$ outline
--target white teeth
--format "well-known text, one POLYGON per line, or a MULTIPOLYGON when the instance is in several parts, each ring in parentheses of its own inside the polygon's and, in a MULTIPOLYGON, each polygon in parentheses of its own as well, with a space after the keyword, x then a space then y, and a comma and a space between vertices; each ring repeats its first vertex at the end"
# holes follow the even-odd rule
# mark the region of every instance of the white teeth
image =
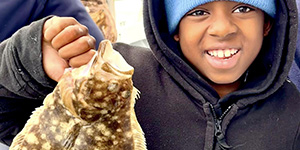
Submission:
POLYGON ((225 58, 230 57, 236 54, 238 51, 237 49, 226 49, 222 50, 211 50, 206 52, 211 56, 221 58, 227 57, 225 58))
POLYGON ((222 58, 223 56, 224 58, 224 52, 221 50, 216 52, 218 52, 218 57, 222 58))
POLYGON ((236 49, 231 49, 230 52, 233 56, 235 54, 239 51, 236 49))
POLYGON ((231 55, 231 51, 229 50, 225 50, 225 57, 229 57, 231 55))
POLYGON ((218 56, 218 52, 215 50, 214 49, 212 56, 216 56, 214 57, 218 56))

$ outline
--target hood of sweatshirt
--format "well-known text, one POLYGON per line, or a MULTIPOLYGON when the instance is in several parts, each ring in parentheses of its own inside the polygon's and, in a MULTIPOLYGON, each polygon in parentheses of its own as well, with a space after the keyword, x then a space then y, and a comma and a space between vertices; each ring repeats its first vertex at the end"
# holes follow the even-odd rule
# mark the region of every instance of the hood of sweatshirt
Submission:
POLYGON ((184 57, 177 43, 169 33, 167 23, 164 2, 163 0, 144 0, 144 23, 146 36, 151 49, 155 57, 168 73, 195 99, 195 103, 202 104, 209 102, 217 106, 228 105, 235 102, 240 107, 244 107, 248 105, 264 99, 278 90, 287 79, 288 73, 293 60, 296 47, 297 33, 297 13, 296 2, 293 0, 276 0, 277 11, 274 20, 273 26, 265 41, 259 54, 253 63, 242 77, 247 78, 242 87, 238 90, 229 94, 222 98, 220 98, 216 91, 212 88, 201 74, 194 69, 184 57))

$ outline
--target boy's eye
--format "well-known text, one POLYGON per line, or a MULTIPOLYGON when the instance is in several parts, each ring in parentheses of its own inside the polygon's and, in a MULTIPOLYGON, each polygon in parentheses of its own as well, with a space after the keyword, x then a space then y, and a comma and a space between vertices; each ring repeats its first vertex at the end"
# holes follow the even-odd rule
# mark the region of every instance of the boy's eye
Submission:
POLYGON ((209 14, 208 13, 202 10, 195 10, 191 12, 186 15, 193 16, 201 16, 209 14))
POLYGON ((241 6, 239 7, 232 12, 237 13, 247 13, 253 10, 254 10, 254 9, 247 6, 241 6))

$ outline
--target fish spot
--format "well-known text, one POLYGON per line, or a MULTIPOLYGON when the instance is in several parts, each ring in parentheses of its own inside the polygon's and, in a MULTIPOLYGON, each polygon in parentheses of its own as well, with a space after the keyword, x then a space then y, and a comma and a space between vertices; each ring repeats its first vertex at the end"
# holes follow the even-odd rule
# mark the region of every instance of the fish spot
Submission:
POLYGON ((52 126, 51 128, 50 126, 50 131, 53 133, 57 132, 56 131, 56 127, 52 126))
POLYGON ((93 93, 93 96, 95 99, 100 98, 104 95, 103 94, 101 91, 96 91, 98 92, 93 93))
POLYGON ((117 120, 119 117, 118 116, 114 116, 113 115, 112 120, 117 120))
POLYGON ((51 146, 49 142, 47 142, 42 145, 42 149, 46 149, 45 150, 47 149, 50 150, 51 148, 51 146))
POLYGON ((53 119, 52 122, 53 125, 58 125, 59 123, 60 122, 56 119, 53 119))
POLYGON ((115 131, 119 132, 122 132, 122 129, 119 128, 115 131))
POLYGON ((88 87, 87 86, 83 86, 81 90, 82 91, 88 91, 88 87))
POLYGON ((46 134, 41 134, 41 138, 45 140, 46 138, 46 134))
POLYGON ((60 123, 60 125, 59 125, 62 129, 67 128, 68 128, 68 123, 60 123))
POLYGON ((97 141, 101 141, 103 139, 99 136, 95 136, 95 140, 97 141))
POLYGON ((131 92, 129 91, 123 91, 122 93, 121 91, 121 96, 125 99, 129 98, 131 96, 131 92))
POLYGON ((103 115, 104 115, 108 113, 108 111, 104 109, 99 112, 103 115))
POLYGON ((102 100, 109 102, 111 99, 110 97, 106 97, 102 100))
POLYGON ((104 136, 108 137, 111 136, 111 132, 110 131, 106 129, 107 130, 101 130, 101 132, 104 136))
POLYGON ((54 110, 55 108, 56 107, 52 105, 51 107, 50 105, 50 110, 54 110))
POLYGON ((91 79, 89 79, 87 83, 89 87, 90 86, 93 86, 94 85, 94 81, 91 79))
POLYGON ((94 132, 94 130, 90 128, 89 127, 86 131, 87 135, 92 136, 93 136, 94 132))
POLYGON ((36 137, 37 136, 32 133, 29 133, 27 136, 26 140, 28 144, 39 144, 38 138, 36 137))
POLYGON ((60 135, 56 135, 55 138, 56 141, 62 141, 63 137, 60 135))
POLYGON ((119 89, 118 84, 116 81, 111 83, 110 83, 107 88, 109 91, 113 93, 118 92, 119 89))
POLYGON ((99 131, 104 130, 105 130, 106 126, 103 124, 101 123, 96 126, 96 127, 99 131))
POLYGON ((130 132, 126 132, 125 135, 127 138, 131 138, 132 137, 132 133, 130 132))
POLYGON ((113 143, 113 145, 117 145, 119 142, 116 140, 114 140, 113 143))
POLYGON ((108 104, 105 102, 104 102, 100 104, 101 106, 99 107, 103 108, 108 107, 108 104))

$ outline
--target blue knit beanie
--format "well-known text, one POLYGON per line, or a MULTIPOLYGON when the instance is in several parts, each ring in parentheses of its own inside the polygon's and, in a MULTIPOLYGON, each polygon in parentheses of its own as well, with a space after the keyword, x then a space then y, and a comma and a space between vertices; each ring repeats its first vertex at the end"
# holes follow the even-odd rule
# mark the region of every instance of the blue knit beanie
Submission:
MULTIPOLYGON (((210 2, 214 1, 216 0, 165 0, 166 15, 167 15, 168 26, 170 34, 174 33, 181 19, 187 12, 200 5, 210 2)), ((272 17, 274 18, 276 13, 276 11, 275 0, 229 0, 232 1, 248 4, 258 8, 262 10, 272 17)))

